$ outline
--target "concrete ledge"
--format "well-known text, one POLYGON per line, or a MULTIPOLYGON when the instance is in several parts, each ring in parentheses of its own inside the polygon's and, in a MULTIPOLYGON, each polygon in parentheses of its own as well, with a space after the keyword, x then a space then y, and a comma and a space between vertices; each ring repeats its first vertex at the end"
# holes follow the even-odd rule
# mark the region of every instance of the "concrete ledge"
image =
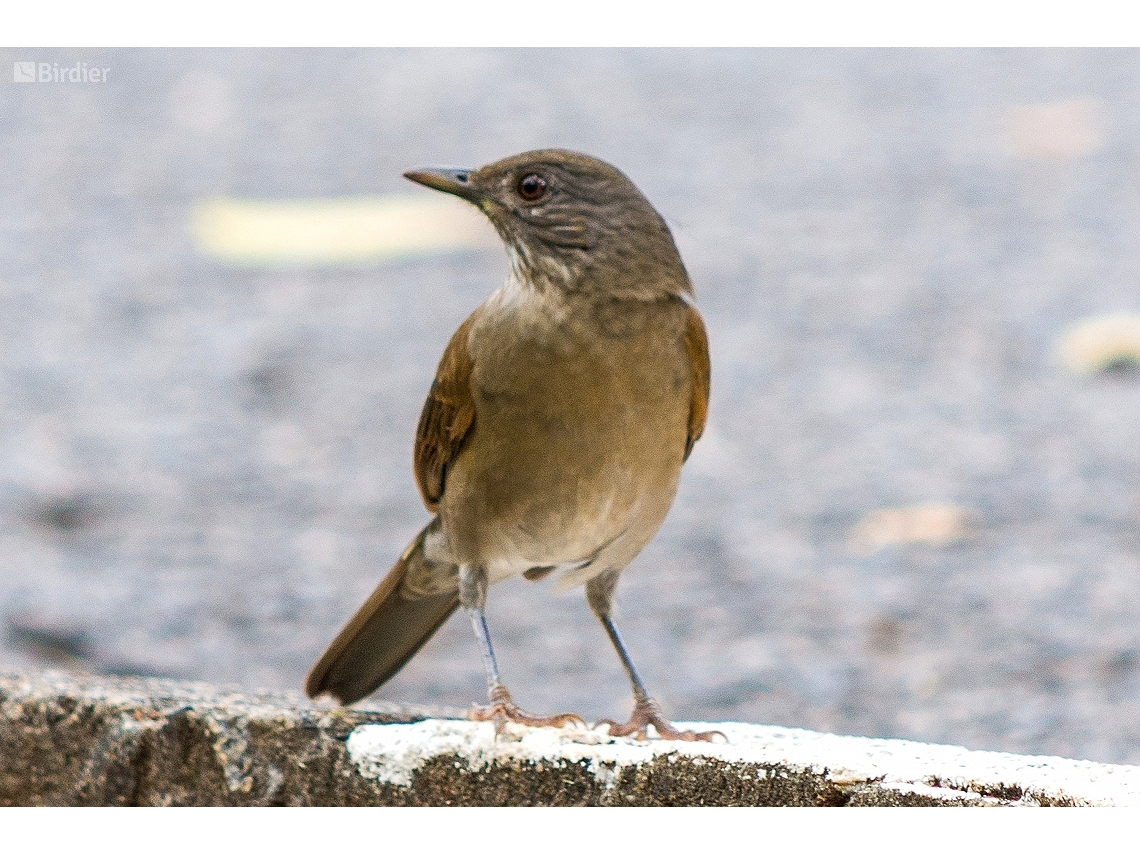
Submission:
POLYGON ((784 728, 731 723, 710 724, 728 737, 724 745, 614 739, 599 731, 509 728, 497 736, 492 725, 430 717, 432 710, 376 704, 369 710, 322 709, 290 695, 255 695, 176 681, 73 677, 50 674, 0 676, 0 804, 9 805, 795 805, 1140 805, 1140 768, 1045 757, 1029 757, 902 741, 838 736, 784 728))

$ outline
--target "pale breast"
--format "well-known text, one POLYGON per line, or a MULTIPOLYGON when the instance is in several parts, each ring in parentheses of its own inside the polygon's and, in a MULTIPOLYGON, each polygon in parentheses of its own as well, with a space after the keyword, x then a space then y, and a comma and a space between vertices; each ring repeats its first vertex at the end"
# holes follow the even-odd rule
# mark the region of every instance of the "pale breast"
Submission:
POLYGON ((672 301, 575 307, 538 299, 494 303, 494 297, 470 332, 476 417, 470 434, 447 476, 447 487, 440 510, 456 560, 500 567, 506 576, 536 565, 568 563, 585 559, 623 539, 630 540, 630 558, 658 528, 675 492, 685 447, 691 378, 683 341, 684 305, 672 301))

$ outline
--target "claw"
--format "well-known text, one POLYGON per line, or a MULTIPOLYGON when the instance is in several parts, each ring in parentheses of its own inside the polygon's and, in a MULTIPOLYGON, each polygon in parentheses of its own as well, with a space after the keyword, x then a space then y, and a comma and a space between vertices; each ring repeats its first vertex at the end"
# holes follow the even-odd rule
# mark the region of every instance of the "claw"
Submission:
POLYGON ((545 717, 535 716, 524 711, 515 704, 505 686, 499 685, 489 692, 489 705, 475 705, 467 712, 467 719, 475 721, 491 721, 495 723, 497 733, 501 733, 507 722, 517 723, 533 727, 563 727, 569 725, 585 727, 586 723, 579 715, 567 713, 545 717))
POLYGON ((720 731, 711 731, 701 732, 676 730, 669 721, 664 718, 656 701, 650 697, 643 701, 637 701, 632 715, 627 723, 621 724, 609 719, 599 720, 594 726, 608 725, 610 736, 624 736, 635 735, 638 740, 648 739, 648 726, 652 725, 660 739, 693 742, 699 741, 710 742, 717 736, 727 742, 727 737, 720 731))

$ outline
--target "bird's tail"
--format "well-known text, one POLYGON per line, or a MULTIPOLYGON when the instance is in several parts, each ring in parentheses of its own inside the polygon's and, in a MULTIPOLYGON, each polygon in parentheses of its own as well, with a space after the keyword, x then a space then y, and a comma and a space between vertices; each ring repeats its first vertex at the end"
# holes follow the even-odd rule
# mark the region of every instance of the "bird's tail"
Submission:
POLYGON ((440 530, 438 517, 421 531, 373 593, 341 631, 309 673, 304 687, 311 698, 328 693, 346 706, 368 695, 396 674, 413 655, 427 642, 459 604, 457 567, 429 561, 424 554, 425 540, 440 530))

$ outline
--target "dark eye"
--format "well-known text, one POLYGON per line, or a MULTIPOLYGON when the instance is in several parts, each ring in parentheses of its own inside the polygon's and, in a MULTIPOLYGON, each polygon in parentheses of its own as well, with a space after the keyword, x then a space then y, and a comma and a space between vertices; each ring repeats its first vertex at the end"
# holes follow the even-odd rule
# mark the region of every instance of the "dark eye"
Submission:
POLYGON ((542 176, 532 173, 521 178, 517 186, 517 191, 522 198, 527 201, 535 201, 542 197, 545 193, 548 185, 546 180, 542 176))

